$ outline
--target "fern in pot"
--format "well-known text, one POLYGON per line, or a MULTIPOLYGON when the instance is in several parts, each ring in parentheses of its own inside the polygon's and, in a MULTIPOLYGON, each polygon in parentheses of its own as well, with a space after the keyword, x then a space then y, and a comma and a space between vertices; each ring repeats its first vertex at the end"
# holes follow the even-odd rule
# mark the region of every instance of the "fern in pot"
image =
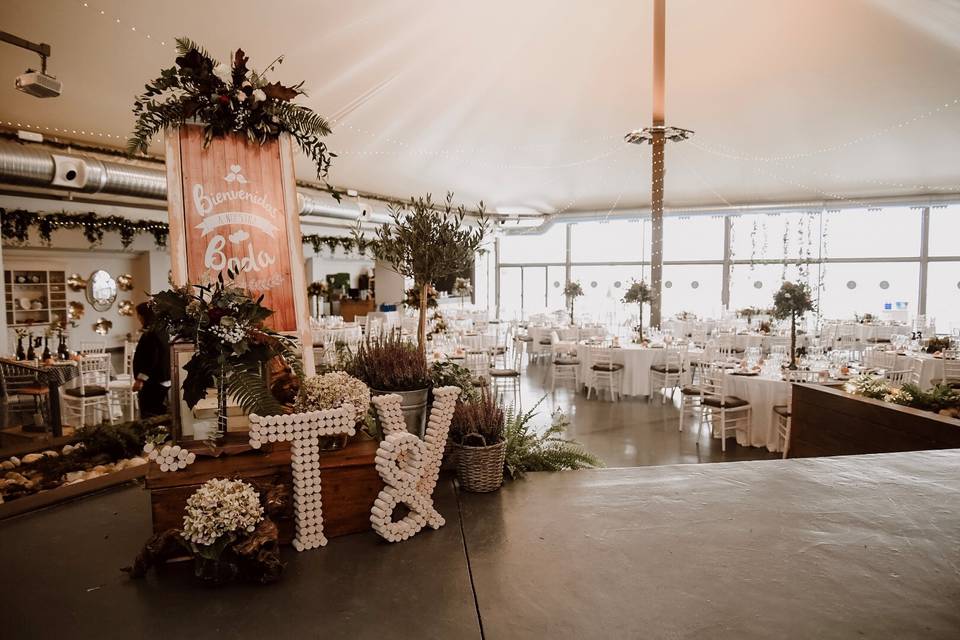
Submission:
POLYGON ((346 365, 347 372, 366 383, 373 395, 397 394, 401 396, 401 407, 408 430, 412 433, 422 437, 425 429, 426 408, 431 379, 430 372, 423 354, 411 344, 402 340, 397 332, 366 339, 346 365))
POLYGON ((457 453, 457 474, 460 486, 466 491, 477 492, 490 492, 499 489, 503 482, 506 447, 507 443, 504 437, 505 415, 495 398, 485 389, 479 398, 458 402, 450 427, 450 435, 457 453))

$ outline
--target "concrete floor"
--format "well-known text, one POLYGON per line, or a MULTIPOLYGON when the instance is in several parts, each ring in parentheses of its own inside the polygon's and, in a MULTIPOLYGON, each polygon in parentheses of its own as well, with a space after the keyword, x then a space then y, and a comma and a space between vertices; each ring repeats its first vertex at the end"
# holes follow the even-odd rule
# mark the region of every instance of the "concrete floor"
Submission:
POLYGON ((688 638, 748 640, 754 638, 960 638, 960 475, 960 450, 856 457, 612 469, 528 476, 491 495, 457 494, 449 477, 439 483, 435 499, 448 524, 400 544, 388 545, 371 532, 335 539, 324 549, 302 553, 286 552, 287 569, 282 582, 266 587, 238 585, 216 590, 195 585, 186 565, 173 565, 141 582, 121 574, 149 533, 149 499, 144 489, 129 486, 0 523, 0 558, 5 588, 0 603, 3 638, 420 638, 688 638))
POLYGON ((673 401, 668 396, 665 404, 661 395, 655 394, 651 399, 626 397, 618 402, 585 398, 585 392, 573 393, 572 385, 550 392, 549 365, 533 364, 524 369, 521 390, 522 409, 528 409, 542 398, 540 422, 548 422, 550 413, 559 406, 571 419, 571 427, 566 437, 574 439, 603 460, 607 467, 622 467, 750 460, 779 459, 781 455, 760 448, 737 445, 734 436, 728 437, 726 453, 721 451, 721 440, 709 437, 708 428, 704 429, 698 447, 696 425, 691 421, 686 422, 683 433, 678 430, 679 392, 673 401))

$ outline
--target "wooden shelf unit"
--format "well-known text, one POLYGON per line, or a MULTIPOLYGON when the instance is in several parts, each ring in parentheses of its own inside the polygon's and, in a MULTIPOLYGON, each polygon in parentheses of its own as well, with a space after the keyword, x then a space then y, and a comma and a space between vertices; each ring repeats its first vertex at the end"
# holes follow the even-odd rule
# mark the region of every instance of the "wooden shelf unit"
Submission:
POLYGON ((65 271, 23 270, 4 270, 4 290, 7 326, 18 327, 35 325, 40 326, 46 325, 55 320, 65 321, 67 316, 65 271), (30 309, 23 309, 21 303, 24 299, 30 301, 30 309), (37 303, 37 308, 31 308, 37 303))

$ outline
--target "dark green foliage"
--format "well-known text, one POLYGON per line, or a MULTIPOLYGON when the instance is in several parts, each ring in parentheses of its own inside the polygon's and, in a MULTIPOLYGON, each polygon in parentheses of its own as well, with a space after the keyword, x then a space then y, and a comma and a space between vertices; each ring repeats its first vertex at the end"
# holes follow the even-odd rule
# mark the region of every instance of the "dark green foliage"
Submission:
POLYGON ((433 363, 430 370, 431 383, 434 388, 446 386, 458 386, 461 390, 460 399, 466 401, 474 401, 480 399, 480 393, 473 384, 473 377, 467 368, 448 360, 438 360, 433 363))
POLYGON ((804 283, 798 283, 784 282, 781 287, 774 296, 774 305, 771 311, 771 315, 778 320, 801 317, 805 313, 814 309, 810 287, 804 283))
POLYGON ((889 400, 894 403, 914 408, 933 412, 960 407, 960 393, 947 385, 939 384, 925 391, 916 385, 908 383, 903 385, 888 396, 889 400))
POLYGON ((128 143, 128 153, 145 152, 153 138, 165 128, 180 126, 193 119, 204 124, 204 146, 214 138, 234 133, 244 134, 251 143, 262 144, 283 132, 288 132, 300 148, 315 164, 318 178, 323 180, 327 174, 333 154, 329 152, 322 138, 330 134, 331 130, 326 120, 308 108, 290 101, 303 94, 302 83, 291 86, 267 82, 265 75, 284 59, 279 57, 261 73, 247 67, 248 58, 241 49, 236 51, 229 67, 229 78, 224 78, 221 65, 207 51, 187 38, 178 38, 175 66, 163 69, 159 77, 146 84, 144 92, 135 99, 133 111, 137 122, 128 143))
POLYGON ((490 392, 485 388, 478 398, 465 401, 459 401, 456 406, 450 428, 450 437, 454 443, 464 446, 490 446, 501 442, 504 438, 504 412, 490 392))
POLYGON ((529 471, 555 471, 602 467, 602 461, 586 451, 576 442, 564 439, 563 435, 569 423, 561 414, 556 415, 551 425, 542 433, 538 433, 531 422, 543 398, 527 413, 515 414, 512 409, 507 414, 505 425, 505 437, 506 441, 505 476, 511 479, 521 478, 529 471))
POLYGON ((36 226, 41 242, 49 246, 52 242, 52 232, 59 229, 81 229, 86 239, 94 246, 101 245, 105 232, 119 232, 123 248, 128 248, 138 234, 151 233, 158 250, 166 247, 168 232, 168 223, 141 220, 135 221, 117 215, 102 216, 92 212, 86 213, 39 213, 19 209, 10 211, 0 209, 0 218, 2 218, 2 238, 22 243, 28 242, 30 228, 36 226))
POLYGON ((392 332, 378 337, 372 337, 361 343, 357 351, 344 367, 347 372, 366 383, 372 389, 383 391, 406 391, 422 389, 430 386, 430 373, 424 356, 416 347, 402 340, 398 332, 392 332))

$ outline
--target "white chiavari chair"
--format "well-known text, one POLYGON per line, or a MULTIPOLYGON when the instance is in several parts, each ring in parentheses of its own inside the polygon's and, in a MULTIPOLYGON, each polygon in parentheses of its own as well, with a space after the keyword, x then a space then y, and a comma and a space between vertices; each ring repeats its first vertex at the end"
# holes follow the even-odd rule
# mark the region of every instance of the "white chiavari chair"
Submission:
POLYGON ((612 401, 618 400, 620 394, 623 365, 612 361, 613 349, 604 347, 591 347, 588 351, 590 359, 589 373, 587 383, 587 396, 589 400, 591 391, 596 391, 598 398, 602 389, 607 389, 612 401))
POLYGON ((662 403, 666 402, 666 390, 671 389, 671 400, 676 389, 681 387, 683 374, 685 373, 686 347, 677 348, 671 347, 663 350, 663 362, 652 365, 649 372, 650 386, 650 399, 655 391, 661 391, 662 403))
POLYGON ((503 403, 505 398, 509 397, 512 399, 514 408, 519 411, 521 404, 521 391, 520 387, 521 375, 521 364, 520 360, 522 356, 521 352, 512 351, 512 367, 495 368, 489 369, 489 376, 495 396, 503 403))
POLYGON ((941 377, 940 384, 950 386, 954 388, 960 388, 960 350, 954 349, 950 349, 943 352, 943 372, 941 377))
POLYGON ((110 364, 108 354, 88 354, 78 361, 79 374, 76 387, 65 389, 62 399, 65 414, 71 418, 77 420, 77 428, 84 428, 86 421, 86 413, 88 409, 93 410, 99 423, 101 412, 106 415, 107 422, 113 423, 110 406, 111 402, 110 397, 109 380, 110 364))
POLYGON ((80 341, 79 352, 81 355, 90 354, 102 354, 106 352, 106 346, 104 341, 80 341))
POLYGON ((490 371, 490 362, 489 355, 486 351, 480 350, 472 350, 465 353, 464 366, 470 371, 474 385, 480 387, 489 385, 490 371))
POLYGON ((752 408, 749 402, 741 398, 727 394, 727 376, 723 368, 716 366, 710 366, 704 371, 703 382, 705 394, 701 402, 701 423, 709 421, 711 433, 721 438, 721 449, 725 452, 727 432, 741 430, 746 431, 748 443, 752 441, 751 427, 752 417, 752 408))

